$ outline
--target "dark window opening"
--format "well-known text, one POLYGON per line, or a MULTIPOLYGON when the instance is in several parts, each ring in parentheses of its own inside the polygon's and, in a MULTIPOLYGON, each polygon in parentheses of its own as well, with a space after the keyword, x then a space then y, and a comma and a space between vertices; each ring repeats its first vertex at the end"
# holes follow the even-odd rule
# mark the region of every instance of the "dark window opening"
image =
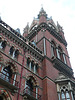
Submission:
POLYGON ((10 49, 9 53, 11 54, 9 55, 13 55, 14 49, 13 45, 10 49))
POLYGON ((32 95, 33 88, 33 84, 31 79, 27 80, 27 84, 26 82, 27 86, 28 94, 32 95))
POLYGON ((2 74, 3 74, 2 77, 4 79, 9 82, 10 82, 11 76, 12 78, 12 72, 10 64, 9 66, 4 68, 2 74))
POLYGON ((32 61, 31 64, 31 70, 34 70, 34 61, 32 61))
POLYGON ((38 64, 36 64, 36 73, 38 73, 38 68, 39 68, 38 64))
POLYGON ((29 68, 30 61, 29 57, 27 60, 27 65, 29 68))
POLYGON ((61 47, 58 47, 59 58, 63 61, 63 55, 61 47))
POLYGON ((1 41, 0 39, 0 48, 3 49, 5 48, 7 43, 5 42, 7 41, 1 41))
POLYGON ((0 96, 0 100, 3 100, 3 98, 4 97, 0 96))
POLYGON ((52 57, 56 56, 56 46, 54 42, 52 40, 51 45, 52 57))
POLYGON ((17 58, 19 54, 19 50, 16 50, 14 54, 14 57, 17 58))

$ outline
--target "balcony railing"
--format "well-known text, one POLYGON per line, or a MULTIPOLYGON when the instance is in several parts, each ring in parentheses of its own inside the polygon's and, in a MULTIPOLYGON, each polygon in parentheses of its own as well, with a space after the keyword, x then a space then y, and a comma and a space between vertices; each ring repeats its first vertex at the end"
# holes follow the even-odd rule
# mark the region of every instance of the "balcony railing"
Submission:
POLYGON ((0 72, 0 84, 3 85, 12 90, 17 90, 18 88, 19 82, 18 82, 12 78, 8 78, 10 77, 2 72, 0 72))
POLYGON ((26 97, 30 99, 28 100, 41 100, 41 95, 40 95, 34 91, 33 91, 27 87, 27 89, 26 87, 23 91, 23 96, 28 96, 26 97))

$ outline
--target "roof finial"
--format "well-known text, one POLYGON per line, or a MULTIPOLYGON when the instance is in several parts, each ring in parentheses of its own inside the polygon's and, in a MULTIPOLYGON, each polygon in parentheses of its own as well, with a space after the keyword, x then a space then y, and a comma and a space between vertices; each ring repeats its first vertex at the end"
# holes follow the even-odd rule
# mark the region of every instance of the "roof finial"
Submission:
POLYGON ((43 8, 43 4, 41 4, 41 8, 43 8))

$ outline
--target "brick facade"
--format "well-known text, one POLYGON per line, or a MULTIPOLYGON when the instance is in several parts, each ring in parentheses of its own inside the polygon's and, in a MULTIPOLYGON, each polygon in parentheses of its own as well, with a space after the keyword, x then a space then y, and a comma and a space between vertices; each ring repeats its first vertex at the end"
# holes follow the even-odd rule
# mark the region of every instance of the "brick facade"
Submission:
POLYGON ((52 18, 48 18, 46 13, 42 7, 39 13, 38 18, 34 19, 33 22, 30 27, 27 25, 24 30, 23 36, 18 32, 12 28, 7 24, 4 21, 0 20, 0 100, 74 100, 75 98, 75 79, 73 75, 73 71, 71 66, 67 49, 67 43, 64 36, 64 33, 61 26, 60 26, 58 22, 56 26, 52 18))

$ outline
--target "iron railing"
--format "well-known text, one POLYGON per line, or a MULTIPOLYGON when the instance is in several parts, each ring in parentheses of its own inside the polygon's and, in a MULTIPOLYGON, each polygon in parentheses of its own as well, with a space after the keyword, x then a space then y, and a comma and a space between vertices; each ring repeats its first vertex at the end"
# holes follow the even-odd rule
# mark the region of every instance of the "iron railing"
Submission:
POLYGON ((14 86, 18 87, 19 83, 19 82, 15 80, 8 75, 4 74, 6 73, 0 72, 0 78, 9 83, 13 85, 14 86))
POLYGON ((37 100, 41 100, 41 95, 40 95, 34 91, 30 89, 28 87, 23 90, 23 95, 27 94, 28 95, 36 99, 37 100))

